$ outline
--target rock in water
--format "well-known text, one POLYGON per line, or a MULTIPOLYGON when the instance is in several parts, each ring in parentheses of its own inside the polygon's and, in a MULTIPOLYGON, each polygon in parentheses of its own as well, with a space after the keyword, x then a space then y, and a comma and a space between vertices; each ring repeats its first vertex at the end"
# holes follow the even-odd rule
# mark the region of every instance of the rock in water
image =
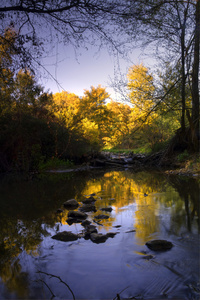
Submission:
POLYGON ((79 238, 78 235, 71 233, 73 232, 67 231, 62 231, 64 232, 60 232, 53 236, 52 235, 52 239, 54 239, 66 242, 69 241, 73 241, 78 239, 79 238))
POLYGON ((108 236, 100 233, 92 233, 91 232, 90 237, 92 241, 93 242, 98 244, 99 243, 104 243, 108 238, 108 236))
POLYGON ((83 205, 80 209, 81 212, 90 212, 91 211, 96 212, 97 211, 95 205, 91 204, 83 204, 83 205))
POLYGON ((108 219, 109 217, 109 216, 101 214, 99 215, 97 215, 93 218, 98 219, 108 219))
POLYGON ((170 241, 164 240, 151 240, 146 243, 146 246, 150 249, 154 251, 163 251, 171 249, 173 246, 173 245, 170 241))
POLYGON ((90 204, 95 202, 96 200, 92 195, 91 196, 87 198, 82 201, 84 204, 90 204))
POLYGON ((86 219, 88 215, 86 213, 78 211, 69 211, 68 216, 68 218, 81 219, 82 220, 86 219))
POLYGON ((81 225, 84 227, 85 227, 91 224, 91 221, 87 220, 83 220, 85 221, 82 221, 81 225))
POLYGON ((79 204, 75 199, 69 199, 71 200, 67 200, 67 201, 63 203, 64 207, 69 209, 70 208, 76 208, 80 205, 79 204))
POLYGON ((100 210, 108 212, 111 212, 113 210, 112 207, 103 207, 105 208, 101 208, 100 210))

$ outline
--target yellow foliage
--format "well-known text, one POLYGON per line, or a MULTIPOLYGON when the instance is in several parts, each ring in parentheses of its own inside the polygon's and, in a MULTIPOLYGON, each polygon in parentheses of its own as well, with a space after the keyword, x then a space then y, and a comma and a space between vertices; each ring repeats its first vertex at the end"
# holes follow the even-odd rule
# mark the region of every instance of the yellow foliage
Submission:
POLYGON ((144 119, 144 118, 152 109, 154 105, 154 95, 155 89, 153 81, 153 76, 149 73, 147 68, 142 64, 138 65, 134 65, 130 67, 127 75, 128 81, 128 88, 129 92, 128 95, 132 104, 133 104, 134 112, 138 119, 139 118, 144 119))

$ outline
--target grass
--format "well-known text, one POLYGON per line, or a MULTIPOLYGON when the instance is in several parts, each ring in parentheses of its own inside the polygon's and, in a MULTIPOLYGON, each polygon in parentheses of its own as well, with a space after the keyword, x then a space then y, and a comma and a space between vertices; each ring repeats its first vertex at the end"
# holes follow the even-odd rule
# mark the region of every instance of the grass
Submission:
POLYGON ((104 152, 109 152, 115 154, 127 154, 131 153, 138 154, 149 154, 151 151, 150 147, 148 147, 148 145, 143 147, 131 149, 115 149, 117 148, 111 149, 103 149, 104 152))
POLYGON ((40 171, 46 170, 57 169, 69 168, 73 166, 73 162, 69 160, 65 160, 54 157, 44 163, 42 163, 39 167, 40 171))

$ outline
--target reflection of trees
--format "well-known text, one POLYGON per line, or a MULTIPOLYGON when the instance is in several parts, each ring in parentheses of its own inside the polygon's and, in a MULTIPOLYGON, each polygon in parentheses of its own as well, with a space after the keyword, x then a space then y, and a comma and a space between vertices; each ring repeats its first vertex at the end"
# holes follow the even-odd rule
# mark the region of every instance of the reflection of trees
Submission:
POLYGON ((42 227, 41 221, 39 222, 27 221, 24 223, 12 217, 12 218, 6 217, 8 218, 1 219, 1 227, 0 240, 2 241, 0 245, 0 254, 1 258, 0 263, 0 276, 2 280, 6 286, 9 290, 17 293, 18 297, 25 297, 28 290, 28 285, 27 276, 22 270, 19 258, 23 251, 29 254, 36 256, 38 255, 38 246, 42 240, 42 236, 48 234, 42 227))
MULTIPOLYGON (((98 179, 93 179, 88 181, 84 190, 83 189, 84 194, 96 193, 100 198, 95 204, 98 210, 99 209, 106 206, 113 205, 117 211, 122 208, 132 203, 136 203, 138 208, 135 214, 135 225, 137 229, 136 234, 137 238, 141 239, 143 243, 149 235, 157 230, 159 223, 158 219, 155 215, 155 211, 158 205, 151 196, 144 197, 144 193, 150 194, 155 193, 161 192, 166 190, 167 184, 165 178, 157 174, 151 174, 144 172, 134 174, 129 172, 123 171, 111 171, 104 174, 105 175, 98 179)), ((107 221, 107 220, 101 223, 108 227, 112 227, 112 220, 107 221)))
POLYGON ((155 213, 158 208, 159 203, 155 201, 153 197, 149 196, 147 197, 141 196, 139 196, 136 200, 137 206, 137 210, 135 213, 135 218, 136 218, 135 222, 136 234, 136 238, 140 240, 139 243, 144 244, 150 238, 151 234, 157 232, 159 227, 159 221, 158 217, 155 213))
POLYGON ((39 255, 38 248, 44 237, 48 235, 48 229, 55 226, 60 220, 59 216, 55 214, 56 209, 60 207, 62 203, 73 196, 76 192, 81 194, 81 190, 87 180, 87 176, 81 180, 77 177, 70 176, 65 174, 50 174, 47 176, 42 176, 34 180, 29 181, 15 178, 1 178, 0 183, 0 230, 0 276, 2 281, 9 291, 16 293, 18 298, 28 298, 28 279, 27 274, 23 272, 20 259, 27 254, 34 256, 39 255))
MULTIPOLYGON (((183 177, 171 176, 170 181, 171 185, 176 189, 179 194, 182 201, 184 201, 184 209, 182 209, 182 214, 181 218, 187 217, 186 218, 188 231, 191 232, 192 230, 192 226, 194 223, 196 218, 198 228, 198 232, 200 232, 200 223, 199 219, 200 215, 199 207, 200 187, 199 181, 191 177, 183 177)), ((176 217, 180 217, 180 209, 179 211, 179 215, 177 212, 176 217)))
MULTIPOLYGON (((156 237, 156 232, 159 232, 160 221, 157 215, 157 211, 162 208, 161 206, 170 208, 170 231, 178 234, 182 227, 185 226, 185 216, 187 217, 188 227, 190 231, 192 219, 199 216, 198 204, 199 186, 198 182, 191 177, 187 183, 183 179, 180 181, 177 176, 175 182, 159 173, 150 173, 146 172, 134 173, 123 171, 111 171, 105 173, 102 177, 95 179, 88 180, 83 191, 84 194, 88 195, 95 192, 101 199, 96 202, 95 204, 98 209, 105 206, 113 205, 117 211, 133 202, 137 204, 137 210, 135 213, 135 217, 136 237, 143 243, 150 238, 153 233, 156 237), (148 197, 144 197, 144 193, 148 193, 148 197), (174 227, 174 222, 176 223, 176 227, 174 227)), ((108 221, 104 221, 105 226, 112 226, 111 221, 108 225, 108 221)))
POLYGON ((133 216, 133 222, 136 229, 135 237, 143 244, 153 234, 159 231, 160 221, 157 211, 167 206, 171 210, 167 212, 170 216, 169 226, 171 231, 178 235, 180 230, 185 224, 186 217, 188 230, 192 230, 196 219, 199 227, 199 183, 193 178, 186 178, 170 177, 169 180, 164 176, 158 173, 149 173, 143 172, 137 173, 133 173, 126 171, 98 171, 98 173, 78 173, 71 176, 64 174, 60 174, 45 176, 33 181, 0 182, 0 193, 1 197, 0 202, 0 255, 1 259, 0 264, 0 276, 3 282, 8 289, 16 293, 18 297, 26 298, 26 291, 28 291, 28 282, 27 275, 23 272, 20 260, 23 254, 38 255, 38 247, 43 239, 48 233, 48 229, 61 224, 65 224, 68 212, 67 210, 60 214, 55 214, 55 212, 67 199, 74 198, 79 201, 83 201, 84 195, 95 193, 97 200, 95 203, 97 209, 97 213, 91 212, 91 218, 100 213, 108 214, 111 218, 101 221, 102 226, 98 228, 99 232, 110 229, 115 221, 115 213, 133 203, 136 203, 136 210, 133 216), (114 213, 110 213, 99 211, 103 207, 112 206, 116 209, 114 213), (145 192, 149 195, 147 197, 143 196, 145 192))

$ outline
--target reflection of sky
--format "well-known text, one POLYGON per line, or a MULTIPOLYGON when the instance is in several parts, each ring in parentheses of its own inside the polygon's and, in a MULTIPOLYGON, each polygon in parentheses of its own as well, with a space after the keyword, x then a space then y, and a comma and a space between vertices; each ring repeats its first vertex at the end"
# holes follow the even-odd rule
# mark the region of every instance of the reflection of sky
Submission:
MULTIPOLYGON (((74 93, 80 96, 84 94, 84 89, 90 89, 91 86, 97 87, 99 85, 106 88, 107 92, 111 93, 111 96, 115 101, 117 96, 112 88, 110 87, 111 83, 114 79, 115 75, 119 75, 119 71, 115 71, 118 67, 118 63, 115 55, 109 54, 107 50, 103 49, 99 51, 95 47, 87 50, 83 49, 78 50, 78 54, 76 55, 73 48, 69 46, 65 46, 60 45, 55 51, 55 54, 50 57, 45 58, 43 61, 45 67, 59 83, 58 85, 53 78, 45 79, 43 84, 46 89, 48 89, 54 93, 59 92, 63 90, 74 93)), ((139 50, 135 50, 132 54, 130 60, 121 59, 119 60, 120 66, 120 70, 123 76, 127 75, 127 70, 131 65, 140 63, 144 61, 141 57, 141 53, 139 50)))

